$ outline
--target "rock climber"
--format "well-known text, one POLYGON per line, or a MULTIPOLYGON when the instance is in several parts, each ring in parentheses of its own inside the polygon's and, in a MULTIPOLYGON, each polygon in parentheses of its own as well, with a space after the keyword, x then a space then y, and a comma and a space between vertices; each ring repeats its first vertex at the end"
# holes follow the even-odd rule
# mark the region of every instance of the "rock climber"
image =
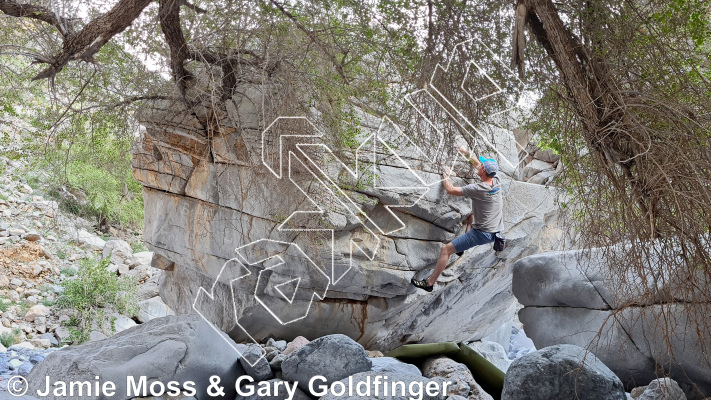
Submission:
POLYGON ((456 253, 461 256, 464 251, 476 246, 493 242, 497 232, 503 232, 503 204, 500 179, 497 175, 498 169, 498 164, 495 160, 482 157, 475 158, 462 146, 457 149, 465 158, 477 168, 477 174, 481 181, 461 187, 454 187, 449 178, 451 172, 448 168, 443 174, 443 185, 447 194, 457 196, 465 196, 472 200, 472 211, 463 222, 466 227, 464 233, 442 247, 433 273, 426 279, 418 280, 413 277, 411 283, 416 287, 431 292, 438 277, 444 270, 451 255, 456 253))

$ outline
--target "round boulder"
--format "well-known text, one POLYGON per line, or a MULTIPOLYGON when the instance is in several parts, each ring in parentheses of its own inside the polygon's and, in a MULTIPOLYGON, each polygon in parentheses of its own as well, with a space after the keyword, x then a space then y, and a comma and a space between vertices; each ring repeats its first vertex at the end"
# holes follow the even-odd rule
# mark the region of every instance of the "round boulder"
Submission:
POLYGON ((505 380, 501 400, 517 400, 521 399, 536 400, 626 400, 626 395, 622 383, 618 377, 594 355, 577 346, 564 344, 551 346, 523 356, 513 362, 509 368, 505 380))
POLYGON ((315 339, 292 353, 282 362, 281 367, 284 380, 298 382, 299 388, 308 393, 308 383, 313 376, 323 376, 329 384, 360 372, 370 371, 372 366, 371 362, 362 346, 349 337, 341 334, 334 334, 315 339))
POLYGON ((637 399, 638 400, 686 400, 687 397, 676 381, 669 378, 664 378, 662 379, 656 379, 651 382, 637 399))

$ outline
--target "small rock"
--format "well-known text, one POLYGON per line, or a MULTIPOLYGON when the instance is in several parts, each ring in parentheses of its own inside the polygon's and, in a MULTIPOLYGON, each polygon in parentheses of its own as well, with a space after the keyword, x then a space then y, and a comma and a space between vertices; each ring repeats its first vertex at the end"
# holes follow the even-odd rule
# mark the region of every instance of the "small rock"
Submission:
POLYGON ((116 333, 118 333, 133 327, 137 325, 135 321, 123 315, 117 314, 113 314, 112 317, 115 318, 113 322, 114 328, 116 333))
POLYGON ((651 382, 637 400, 686 400, 687 398, 685 394, 676 381, 669 378, 664 378, 662 379, 656 379, 651 382))
POLYGON ((128 273, 130 269, 128 265, 124 264, 119 264, 117 270, 118 274, 121 275, 128 273))
POLYGON ((383 357, 384 356, 382 352, 380 351, 375 350, 375 351, 370 350, 366 350, 366 355, 367 353, 368 357, 373 358, 383 357))
POLYGON ((423 376, 421 372, 417 366, 403 362, 395 358, 389 357, 377 357, 371 359, 372 365, 371 371, 383 373, 395 373, 405 375, 423 376))
POLYGON ((33 242, 40 240, 40 238, 41 238, 39 234, 32 232, 30 232, 24 236, 24 239, 28 241, 33 242))
POLYGON ((289 343, 283 351, 283 354, 288 355, 290 354, 294 351, 304 346, 309 343, 309 340, 302 336, 297 336, 296 338, 289 343))
POLYGON ((110 258, 111 262, 118 265, 124 262, 122 261, 132 256, 132 250, 129 244, 123 240, 117 239, 112 239, 107 241, 102 251, 102 258, 110 258))
POLYGON ((59 341, 56 338, 54 333, 45 333, 40 335, 40 339, 45 339, 49 340, 51 345, 53 346, 57 346, 59 345, 59 341))
POLYGON ((18 375, 23 376, 23 377, 28 375, 34 365, 30 362, 28 361, 24 361, 17 370, 18 375))
POLYGON ((29 360, 32 364, 36 364, 44 360, 45 359, 45 355, 38 353, 36 353, 31 356, 30 356, 29 360))
POLYGON ((287 357, 286 355, 282 354, 277 354, 270 362, 270 366, 273 370, 277 371, 281 371, 281 366, 283 362, 287 357))
POLYGON ((21 286, 22 285, 22 281, 21 280, 17 278, 14 278, 10 280, 10 284, 15 287, 21 286))
POLYGON ((31 322, 37 317, 44 316, 44 317, 48 316, 50 312, 49 308, 41 304, 38 304, 31 307, 25 315, 25 320, 31 322))
POLYGON ((422 369, 423 375, 429 378, 440 377, 453 382, 449 389, 447 395, 458 395, 466 397, 470 397, 470 392, 483 392, 473 377, 469 369, 463 364, 457 362, 445 356, 441 356, 428 359, 423 363, 422 369))
POLYGON ((149 266, 153 257, 153 252, 147 251, 143 251, 145 252, 141 252, 133 254, 133 262, 137 265, 135 266, 142 265, 149 266))
POLYGON ((94 234, 90 233, 83 229, 81 229, 75 234, 74 239, 79 245, 86 246, 91 249, 102 250, 106 243, 103 239, 94 234))
POLYGON ((18 359, 13 359, 9 361, 7 365, 10 370, 17 370, 23 362, 18 359))
POLYGON ((14 236, 18 237, 18 238, 22 236, 26 233, 24 230, 16 228, 10 228, 12 229, 8 229, 8 232, 9 236, 14 236))
POLYGON ((26 350, 26 349, 33 350, 35 349, 35 346, 28 342, 20 342, 22 343, 12 345, 7 349, 10 351, 21 351, 19 352, 26 350))
POLYGON ((273 378, 274 376, 268 361, 263 356, 263 349, 258 345, 254 344, 250 344, 241 349, 240 348, 241 355, 240 362, 246 373, 257 381, 265 381, 273 378))
POLYGON ((0 287, 7 287, 10 285, 10 281, 6 275, 0 275, 0 287))
POLYGON ((146 300, 138 302, 139 308, 137 316, 138 320, 143 323, 155 318, 162 317, 169 315, 174 315, 174 313, 162 300, 159 296, 157 296, 146 300))
POLYGON ((69 341, 70 339, 71 333, 70 331, 67 327, 61 326, 55 329, 54 333, 59 343, 64 343, 69 341))
POLYGON ((495 342, 485 341, 477 341, 469 344, 469 347, 475 350, 487 360, 493 364, 503 372, 507 371, 511 363, 507 356, 505 349, 501 344, 495 342))
POLYGON ((33 339, 28 339, 29 344, 30 343, 37 348, 41 348, 46 349, 50 347, 51 347, 51 341, 48 339, 35 338, 33 339))

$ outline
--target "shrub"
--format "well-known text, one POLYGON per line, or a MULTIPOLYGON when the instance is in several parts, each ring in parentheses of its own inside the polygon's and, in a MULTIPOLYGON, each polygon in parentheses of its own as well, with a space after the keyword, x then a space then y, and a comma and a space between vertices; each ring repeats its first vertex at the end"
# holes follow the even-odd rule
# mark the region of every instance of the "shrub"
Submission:
POLYGON ((147 249, 144 245, 142 241, 138 240, 140 241, 135 241, 131 242, 130 246, 132 250, 133 253, 136 254, 135 253, 147 251, 147 249))
POLYGON ((64 290, 56 302, 60 307, 71 310, 74 314, 68 324, 71 334, 71 341, 78 344, 88 340, 91 330, 99 330, 108 335, 113 334, 112 319, 108 316, 114 311, 122 314, 131 316, 135 315, 138 309, 137 300, 137 283, 133 278, 119 277, 114 273, 107 270, 109 259, 98 261, 90 259, 80 261, 81 265, 76 279, 66 280, 62 283, 64 290))
POLYGON ((11 303, 11 301, 5 297, 0 297, 0 311, 5 312, 8 310, 11 303))
POLYGON ((0 343, 7 348, 15 344, 15 336, 14 334, 9 332, 5 332, 0 335, 0 343))

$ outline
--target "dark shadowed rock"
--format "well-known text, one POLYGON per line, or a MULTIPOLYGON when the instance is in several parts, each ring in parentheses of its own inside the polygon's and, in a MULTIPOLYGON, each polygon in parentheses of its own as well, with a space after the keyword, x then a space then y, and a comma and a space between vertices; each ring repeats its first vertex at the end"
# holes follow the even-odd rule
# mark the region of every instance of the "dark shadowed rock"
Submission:
POLYGON ((573 399, 584 400, 625 400, 626 396, 622 383, 616 375, 592 354, 577 346, 571 345, 554 345, 523 356, 512 363, 506 375, 502 396, 502 400, 569 400, 573 399))

